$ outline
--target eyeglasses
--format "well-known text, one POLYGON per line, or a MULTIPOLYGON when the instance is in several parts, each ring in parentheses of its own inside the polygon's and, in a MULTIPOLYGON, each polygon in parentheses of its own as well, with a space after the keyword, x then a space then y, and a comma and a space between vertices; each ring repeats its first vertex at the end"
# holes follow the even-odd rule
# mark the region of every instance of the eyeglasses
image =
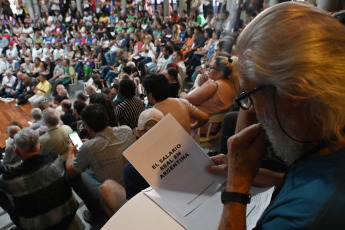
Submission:
POLYGON ((267 86, 259 86, 249 92, 242 92, 235 100, 235 101, 243 110, 247 110, 253 105, 253 101, 250 95, 261 89, 262 89, 267 86))

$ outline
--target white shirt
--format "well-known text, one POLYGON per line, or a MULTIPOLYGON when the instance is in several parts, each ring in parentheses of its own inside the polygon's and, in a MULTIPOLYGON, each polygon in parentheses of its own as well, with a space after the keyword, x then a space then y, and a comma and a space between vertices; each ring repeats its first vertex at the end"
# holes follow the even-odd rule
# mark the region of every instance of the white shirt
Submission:
POLYGON ((33 60, 37 57, 38 57, 42 54, 43 50, 42 48, 38 49, 36 49, 35 46, 32 50, 32 56, 33 60))
POLYGON ((6 50, 6 57, 11 58, 19 57, 18 56, 18 52, 16 48, 15 50, 14 46, 11 50, 9 49, 6 50))
POLYGON ((12 87, 15 82, 16 78, 13 76, 10 78, 6 77, 8 76, 6 74, 3 78, 1 87, 2 86, 3 87, 5 85, 9 86, 10 87, 11 87, 11 88, 6 88, 5 91, 5 92, 9 92, 11 90, 12 87))
POLYGON ((52 49, 51 47, 49 51, 48 48, 44 47, 46 48, 43 48, 43 57, 41 59, 42 61, 46 61, 44 60, 48 57, 50 57, 50 55, 53 51, 53 47, 52 49))
POLYGON ((32 28, 32 27, 25 28, 25 26, 22 31, 22 33, 30 35, 32 35, 34 32, 32 28))
POLYGON ((154 59, 155 57, 155 56, 149 48, 150 47, 155 50, 157 49, 155 48, 153 43, 151 41, 151 43, 147 45, 148 44, 144 44, 142 48, 143 49, 145 50, 146 49, 150 50, 146 53, 147 52, 141 52, 141 54, 139 54, 143 57, 151 57, 149 58, 154 59))
POLYGON ((54 60, 57 60, 59 58, 63 58, 64 54, 64 50, 63 49, 57 50, 59 49, 55 49, 53 53, 54 57, 54 60))
POLYGON ((0 60, 0 72, 3 73, 4 73, 6 69, 6 65, 5 62, 4 62, 0 60))
POLYGON ((85 25, 89 26, 93 24, 91 24, 92 18, 92 16, 90 15, 86 16, 84 16, 83 19, 83 23, 84 21, 85 25))

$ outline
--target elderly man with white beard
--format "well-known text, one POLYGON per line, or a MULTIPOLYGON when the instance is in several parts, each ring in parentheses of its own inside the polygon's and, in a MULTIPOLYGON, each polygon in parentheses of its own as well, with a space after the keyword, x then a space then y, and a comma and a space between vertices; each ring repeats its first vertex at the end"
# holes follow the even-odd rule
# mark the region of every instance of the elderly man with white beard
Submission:
POLYGON ((305 3, 291 2, 276 5, 264 11, 247 26, 239 37, 236 48, 238 59, 239 80, 243 93, 235 100, 246 113, 255 113, 259 123, 249 126, 228 140, 228 156, 220 155, 211 158, 216 164, 206 169, 211 172, 227 175, 227 185, 222 193, 223 211, 219 229, 233 229, 240 230, 246 228, 246 206, 250 201, 249 191, 252 183, 258 180, 282 184, 282 189, 258 221, 256 229, 344 229, 345 223, 342 213, 345 202, 345 115, 345 28, 339 22, 323 11, 305 3), (268 140, 275 153, 290 166, 284 179, 278 174, 274 180, 267 178, 259 171, 260 161, 265 157, 268 140))

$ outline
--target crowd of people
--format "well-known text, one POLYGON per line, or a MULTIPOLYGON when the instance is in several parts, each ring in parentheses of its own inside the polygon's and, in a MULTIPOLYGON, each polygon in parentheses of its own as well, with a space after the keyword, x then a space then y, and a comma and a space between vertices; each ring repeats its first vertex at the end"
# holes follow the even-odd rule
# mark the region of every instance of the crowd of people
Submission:
MULTIPOLYGON (((199 72, 207 75, 207 68, 215 56, 231 56, 233 46, 239 31, 249 22, 250 18, 240 16, 244 14, 255 16, 256 9, 261 9, 255 1, 249 4, 241 4, 238 8, 239 16, 230 15, 225 4, 207 5, 191 3, 187 5, 187 10, 183 10, 179 13, 170 6, 168 15, 164 15, 158 6, 154 12, 149 0, 144 0, 136 4, 132 1, 128 1, 125 9, 121 9, 121 1, 98 1, 94 2, 82 1, 81 7, 78 11, 75 1, 67 1, 63 4, 53 0, 49 1, 41 0, 40 5, 40 11, 35 13, 33 19, 28 13, 27 6, 20 0, 17 4, 17 13, 13 14, 8 10, 0 11, 0 78, 1 86, 0 97, 19 99, 19 105, 30 102, 37 107, 40 102, 48 98, 56 93, 56 86, 61 84, 67 87, 78 80, 88 81, 100 90, 104 87, 111 88, 119 79, 120 75, 126 74, 138 87, 137 91, 142 91, 139 86, 143 77, 151 73, 162 73, 168 76, 172 89, 171 97, 177 97, 183 90, 183 86, 186 80, 195 81, 199 72), (43 77, 46 81, 44 89, 36 88, 31 83, 39 83, 43 77), (27 91, 31 97, 37 94, 35 98, 27 101, 27 91), (169 68, 176 68, 177 72, 169 68), (97 78, 95 82, 92 77, 97 78)), ((197 81, 199 87, 203 82, 197 81)))
POLYGON ((123 151, 148 131, 165 116, 170 113, 195 140, 207 133, 209 119, 215 115, 236 111, 236 119, 226 115, 221 126, 213 125, 210 133, 222 132, 221 145, 229 147, 211 158, 215 164, 207 168, 209 172, 222 174, 228 178, 224 194, 224 207, 220 229, 245 229, 245 211, 251 184, 261 187, 276 186, 280 193, 258 223, 258 229, 271 229, 277 226, 290 226, 299 229, 309 227, 344 226, 343 221, 333 222, 332 216, 341 206, 345 192, 335 175, 342 175, 345 120, 339 116, 344 108, 345 97, 343 88, 345 31, 344 26, 328 14, 306 3, 282 3, 268 9, 256 17, 259 1, 240 1, 237 9, 230 13, 223 4, 209 6, 194 0, 180 14, 171 8, 166 18, 160 10, 153 11, 149 1, 127 1, 126 9, 121 9, 121 1, 82 1, 82 10, 78 11, 75 1, 41 0, 40 11, 33 20, 26 12, 25 4, 18 3, 18 14, 12 15, 7 11, 2 12, 0 28, 0 49, 1 97, 15 98, 18 106, 29 103, 36 107, 31 110, 33 121, 29 128, 24 128, 17 122, 10 122, 7 132, 9 136, 1 166, 0 189, 0 204, 19 228, 24 229, 66 228, 72 221, 78 205, 71 191, 71 187, 84 202, 88 209, 82 215, 88 223, 102 225, 127 201, 149 185, 123 156, 123 151), (70 96, 70 83, 83 80, 84 90, 77 93, 74 101, 70 96), (263 158, 278 159, 280 170, 265 168, 260 163, 263 158), (71 144, 69 135, 75 131, 83 141, 82 146, 71 144), (227 132, 230 121, 235 128, 236 135, 227 132), (47 202, 58 194, 62 198, 47 202), (318 200, 317 188, 324 197, 318 200), (16 187, 24 188, 17 192, 16 187), (312 38, 304 35, 314 34, 312 38))

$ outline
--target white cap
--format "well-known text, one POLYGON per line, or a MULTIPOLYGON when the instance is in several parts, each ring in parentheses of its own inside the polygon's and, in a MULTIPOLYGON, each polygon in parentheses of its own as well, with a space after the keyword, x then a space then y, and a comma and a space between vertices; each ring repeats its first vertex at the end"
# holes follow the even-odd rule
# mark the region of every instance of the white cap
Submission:
POLYGON ((154 121, 159 122, 164 116, 162 112, 156 109, 152 108, 151 108, 143 111, 140 115, 138 121, 138 128, 139 130, 143 130, 148 131, 153 126, 150 126, 145 129, 146 125, 149 121, 154 121))

